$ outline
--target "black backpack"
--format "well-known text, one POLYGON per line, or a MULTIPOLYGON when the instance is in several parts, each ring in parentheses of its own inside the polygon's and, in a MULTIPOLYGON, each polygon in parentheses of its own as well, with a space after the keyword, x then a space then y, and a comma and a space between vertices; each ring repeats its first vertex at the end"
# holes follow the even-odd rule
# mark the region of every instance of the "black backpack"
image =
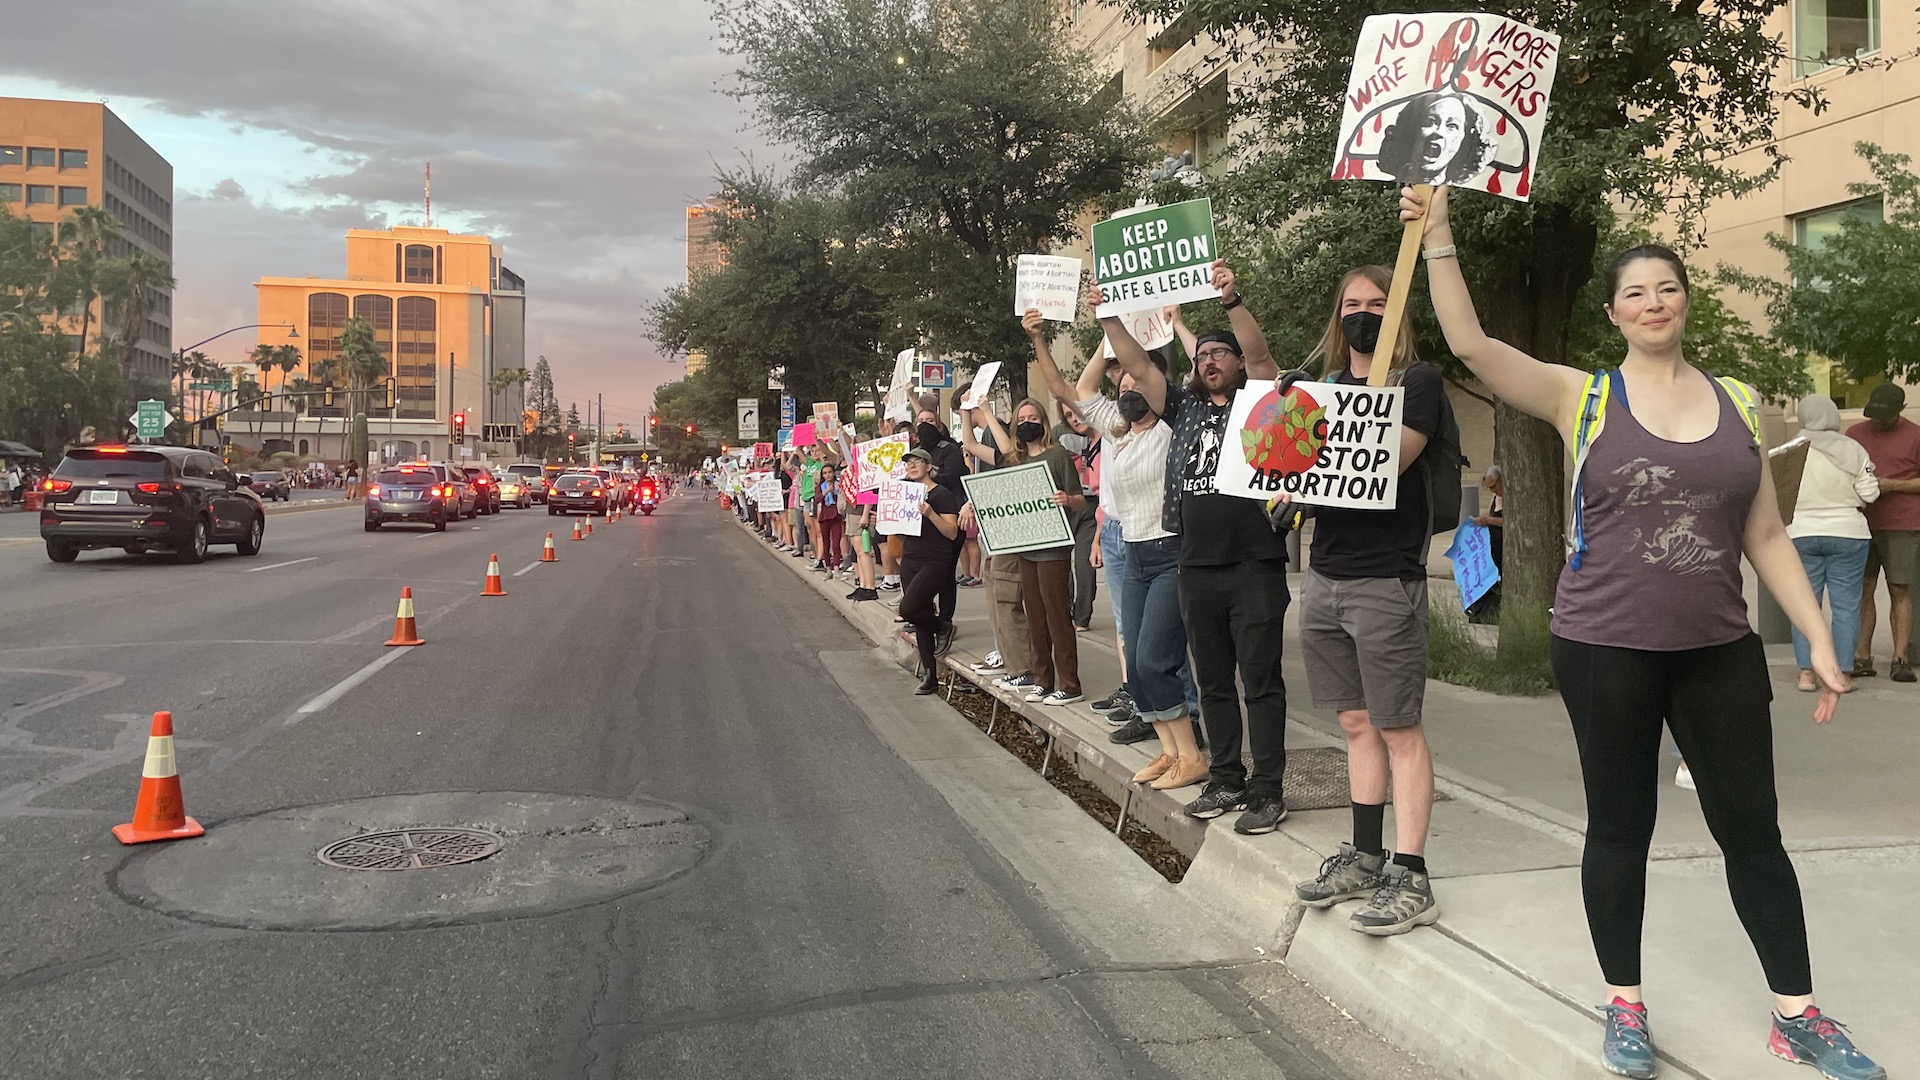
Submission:
MULTIPOLYGON (((1430 513, 1429 536, 1443 535, 1457 528, 1461 520, 1462 498, 1460 471, 1471 464, 1462 452, 1460 429, 1443 383, 1439 424, 1419 458, 1418 465, 1422 473, 1430 513)), ((1388 385, 1402 385, 1406 369, 1397 369, 1388 376, 1388 385)))

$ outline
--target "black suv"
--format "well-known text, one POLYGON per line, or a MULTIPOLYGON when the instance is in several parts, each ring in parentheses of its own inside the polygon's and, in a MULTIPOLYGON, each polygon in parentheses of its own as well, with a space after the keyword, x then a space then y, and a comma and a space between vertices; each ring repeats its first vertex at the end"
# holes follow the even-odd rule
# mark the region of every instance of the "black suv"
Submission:
POLYGON ((42 485, 43 503, 39 525, 49 558, 60 563, 74 562, 80 551, 114 547, 135 555, 163 549, 172 552, 177 563, 201 563, 210 544, 235 543, 239 554, 251 556, 260 552, 264 531, 264 505, 214 454, 188 446, 88 446, 71 451, 42 485))

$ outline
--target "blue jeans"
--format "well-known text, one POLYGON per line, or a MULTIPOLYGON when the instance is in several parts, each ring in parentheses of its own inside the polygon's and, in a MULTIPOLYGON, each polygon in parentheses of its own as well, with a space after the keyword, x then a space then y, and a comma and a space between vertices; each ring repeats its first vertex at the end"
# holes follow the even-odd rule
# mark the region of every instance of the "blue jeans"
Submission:
POLYGON ((1104 566, 1103 574, 1116 626, 1116 634, 1124 641, 1125 636, 1122 595, 1123 586, 1127 565, 1127 546, 1123 540, 1122 529, 1117 517, 1108 516, 1100 528, 1098 540, 1104 566))
MULTIPOLYGON (((1817 602, 1825 590, 1831 607, 1831 630, 1837 657, 1844 671, 1851 669, 1860 630, 1860 610, 1864 573, 1870 540, 1824 536, 1811 536, 1793 539, 1817 602)), ((1791 634, 1797 666, 1803 670, 1811 667, 1810 644, 1796 627, 1791 634)))
POLYGON ((1123 593, 1126 624, 1133 629, 1122 640, 1135 712, 1149 722, 1175 720, 1189 715, 1186 684, 1182 676, 1187 661, 1187 636, 1180 609, 1179 582, 1180 540, 1178 536, 1129 544, 1123 593))

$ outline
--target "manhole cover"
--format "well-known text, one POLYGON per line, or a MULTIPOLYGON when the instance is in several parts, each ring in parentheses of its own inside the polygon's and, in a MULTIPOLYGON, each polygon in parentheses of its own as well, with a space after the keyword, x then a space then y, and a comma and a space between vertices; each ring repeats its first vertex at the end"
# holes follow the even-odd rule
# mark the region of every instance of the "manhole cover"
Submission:
POLYGON ((320 850, 318 856, 321 862, 344 869, 372 871, 404 871, 474 862, 497 852, 501 846, 501 838, 481 830, 452 828, 428 828, 367 833, 338 841, 320 850))
MULTIPOLYGON (((1345 750, 1337 747, 1289 748, 1284 776, 1285 800, 1290 811, 1345 808, 1352 805, 1345 750)), ((1435 801, 1446 801, 1449 797, 1443 793, 1435 792, 1435 801)))

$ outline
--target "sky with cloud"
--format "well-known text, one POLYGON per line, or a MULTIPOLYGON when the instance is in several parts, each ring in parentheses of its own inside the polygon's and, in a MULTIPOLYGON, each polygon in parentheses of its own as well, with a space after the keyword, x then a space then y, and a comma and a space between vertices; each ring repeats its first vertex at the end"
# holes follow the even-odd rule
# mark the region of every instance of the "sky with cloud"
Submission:
MULTIPOLYGON (((680 377, 680 361, 664 358, 640 335, 646 307, 684 277, 684 207, 711 192, 715 169, 782 160, 753 127, 743 104, 725 94, 733 64, 716 43, 709 0, 420 0, 405 4, 352 0, 310 5, 277 0, 87 0, 84 20, 67 4, 29 4, 8 15, 9 59, 0 69, 0 95, 104 101, 174 166, 175 344, 186 344, 256 318, 252 282, 267 276, 336 276, 343 272, 345 229, 421 223, 423 165, 432 161, 435 225, 493 236, 528 287, 528 354, 548 356, 562 403, 604 395, 610 421, 639 422, 658 383, 680 377)), ((248 330, 205 347, 221 361, 236 361, 253 343, 248 330)))

